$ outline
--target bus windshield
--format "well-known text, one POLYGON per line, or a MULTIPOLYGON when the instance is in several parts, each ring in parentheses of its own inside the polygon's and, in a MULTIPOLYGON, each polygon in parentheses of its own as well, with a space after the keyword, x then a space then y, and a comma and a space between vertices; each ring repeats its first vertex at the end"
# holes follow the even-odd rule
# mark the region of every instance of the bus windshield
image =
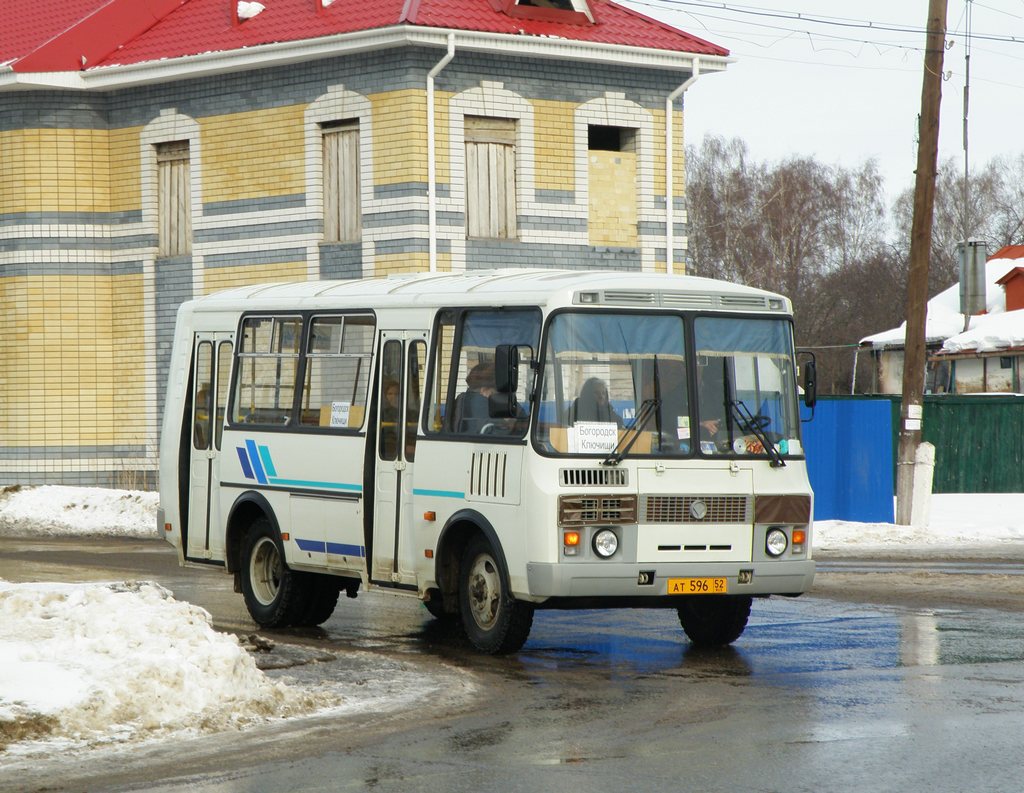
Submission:
POLYGON ((681 315, 590 312, 556 314, 547 333, 538 412, 537 444, 548 453, 575 455, 604 455, 627 446, 629 455, 692 456, 795 454, 799 428, 790 323, 779 319, 699 317, 694 321, 692 345, 688 338, 689 327, 681 315), (638 415, 644 424, 633 427, 638 415))

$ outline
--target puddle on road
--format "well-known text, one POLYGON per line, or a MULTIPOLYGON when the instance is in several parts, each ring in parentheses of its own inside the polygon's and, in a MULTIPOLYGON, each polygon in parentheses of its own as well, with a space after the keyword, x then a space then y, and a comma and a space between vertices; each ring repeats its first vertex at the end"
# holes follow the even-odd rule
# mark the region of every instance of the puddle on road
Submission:
POLYGON ((789 675, 857 669, 895 669, 906 667, 961 665, 1024 660, 1024 622, 1005 612, 944 610, 908 611, 893 607, 860 606, 804 597, 801 601, 784 600, 756 601, 745 634, 731 647, 714 650, 695 649, 685 638, 672 611, 650 610, 571 612, 537 612, 530 640, 518 656, 517 673, 565 670, 582 665, 607 667, 612 679, 664 674, 697 679, 706 678, 741 681, 751 676, 789 675))

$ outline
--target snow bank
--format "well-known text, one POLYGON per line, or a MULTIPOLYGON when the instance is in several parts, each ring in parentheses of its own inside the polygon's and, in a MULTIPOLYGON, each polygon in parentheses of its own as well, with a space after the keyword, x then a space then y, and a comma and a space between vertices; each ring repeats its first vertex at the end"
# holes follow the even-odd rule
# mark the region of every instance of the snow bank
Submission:
MULTIPOLYGON (((0 584, 0 745, 0 750, 24 754, 58 747, 75 747, 166 735, 238 728, 273 717, 296 715, 314 709, 311 696, 269 679, 234 637, 213 631, 208 611, 174 600, 169 590, 149 581, 114 584, 0 584)), ((319 694, 316 706, 338 704, 333 695, 319 694)))
POLYGON ((156 514, 159 496, 154 492, 56 486, 25 487, 10 486, 0 488, 0 536, 77 535, 97 535, 135 537, 157 537, 156 514))
POLYGON ((887 523, 873 524, 831 520, 815 522, 812 541, 814 549, 855 550, 859 548, 885 547, 890 548, 934 548, 941 547, 988 548, 1024 541, 1024 494, 1002 494, 935 494, 931 496, 930 517, 929 525, 921 527, 899 526, 887 523))

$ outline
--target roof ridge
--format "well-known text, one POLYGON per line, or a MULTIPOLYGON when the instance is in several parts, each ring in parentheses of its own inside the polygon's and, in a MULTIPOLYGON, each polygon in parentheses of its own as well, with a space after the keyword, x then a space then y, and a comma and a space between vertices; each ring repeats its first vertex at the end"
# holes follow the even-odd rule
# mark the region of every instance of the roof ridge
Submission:
POLYGON ((108 0, 87 15, 14 62, 13 69, 20 72, 78 71, 103 61, 107 56, 147 31, 190 0, 108 0))

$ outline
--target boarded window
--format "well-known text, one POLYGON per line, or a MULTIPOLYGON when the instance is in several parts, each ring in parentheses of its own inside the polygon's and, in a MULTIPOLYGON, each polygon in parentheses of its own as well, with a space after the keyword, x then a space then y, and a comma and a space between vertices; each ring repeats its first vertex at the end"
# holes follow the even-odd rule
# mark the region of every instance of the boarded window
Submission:
POLYGON ((159 255, 167 257, 188 255, 191 251, 190 153, 188 140, 157 144, 156 149, 158 176, 158 235, 159 255))
POLYGON ((468 237, 495 238, 514 238, 517 233, 516 208, 516 120, 467 116, 465 122, 466 168, 466 216, 468 237))
POLYGON ((636 133, 633 129, 591 124, 588 128, 589 228, 589 243, 595 246, 622 247, 636 247, 638 243, 638 218, 636 133))
POLYGON ((343 242, 358 241, 361 236, 361 211, 359 165, 359 127, 357 121, 322 123, 324 202, 324 241, 329 242, 343 242))

